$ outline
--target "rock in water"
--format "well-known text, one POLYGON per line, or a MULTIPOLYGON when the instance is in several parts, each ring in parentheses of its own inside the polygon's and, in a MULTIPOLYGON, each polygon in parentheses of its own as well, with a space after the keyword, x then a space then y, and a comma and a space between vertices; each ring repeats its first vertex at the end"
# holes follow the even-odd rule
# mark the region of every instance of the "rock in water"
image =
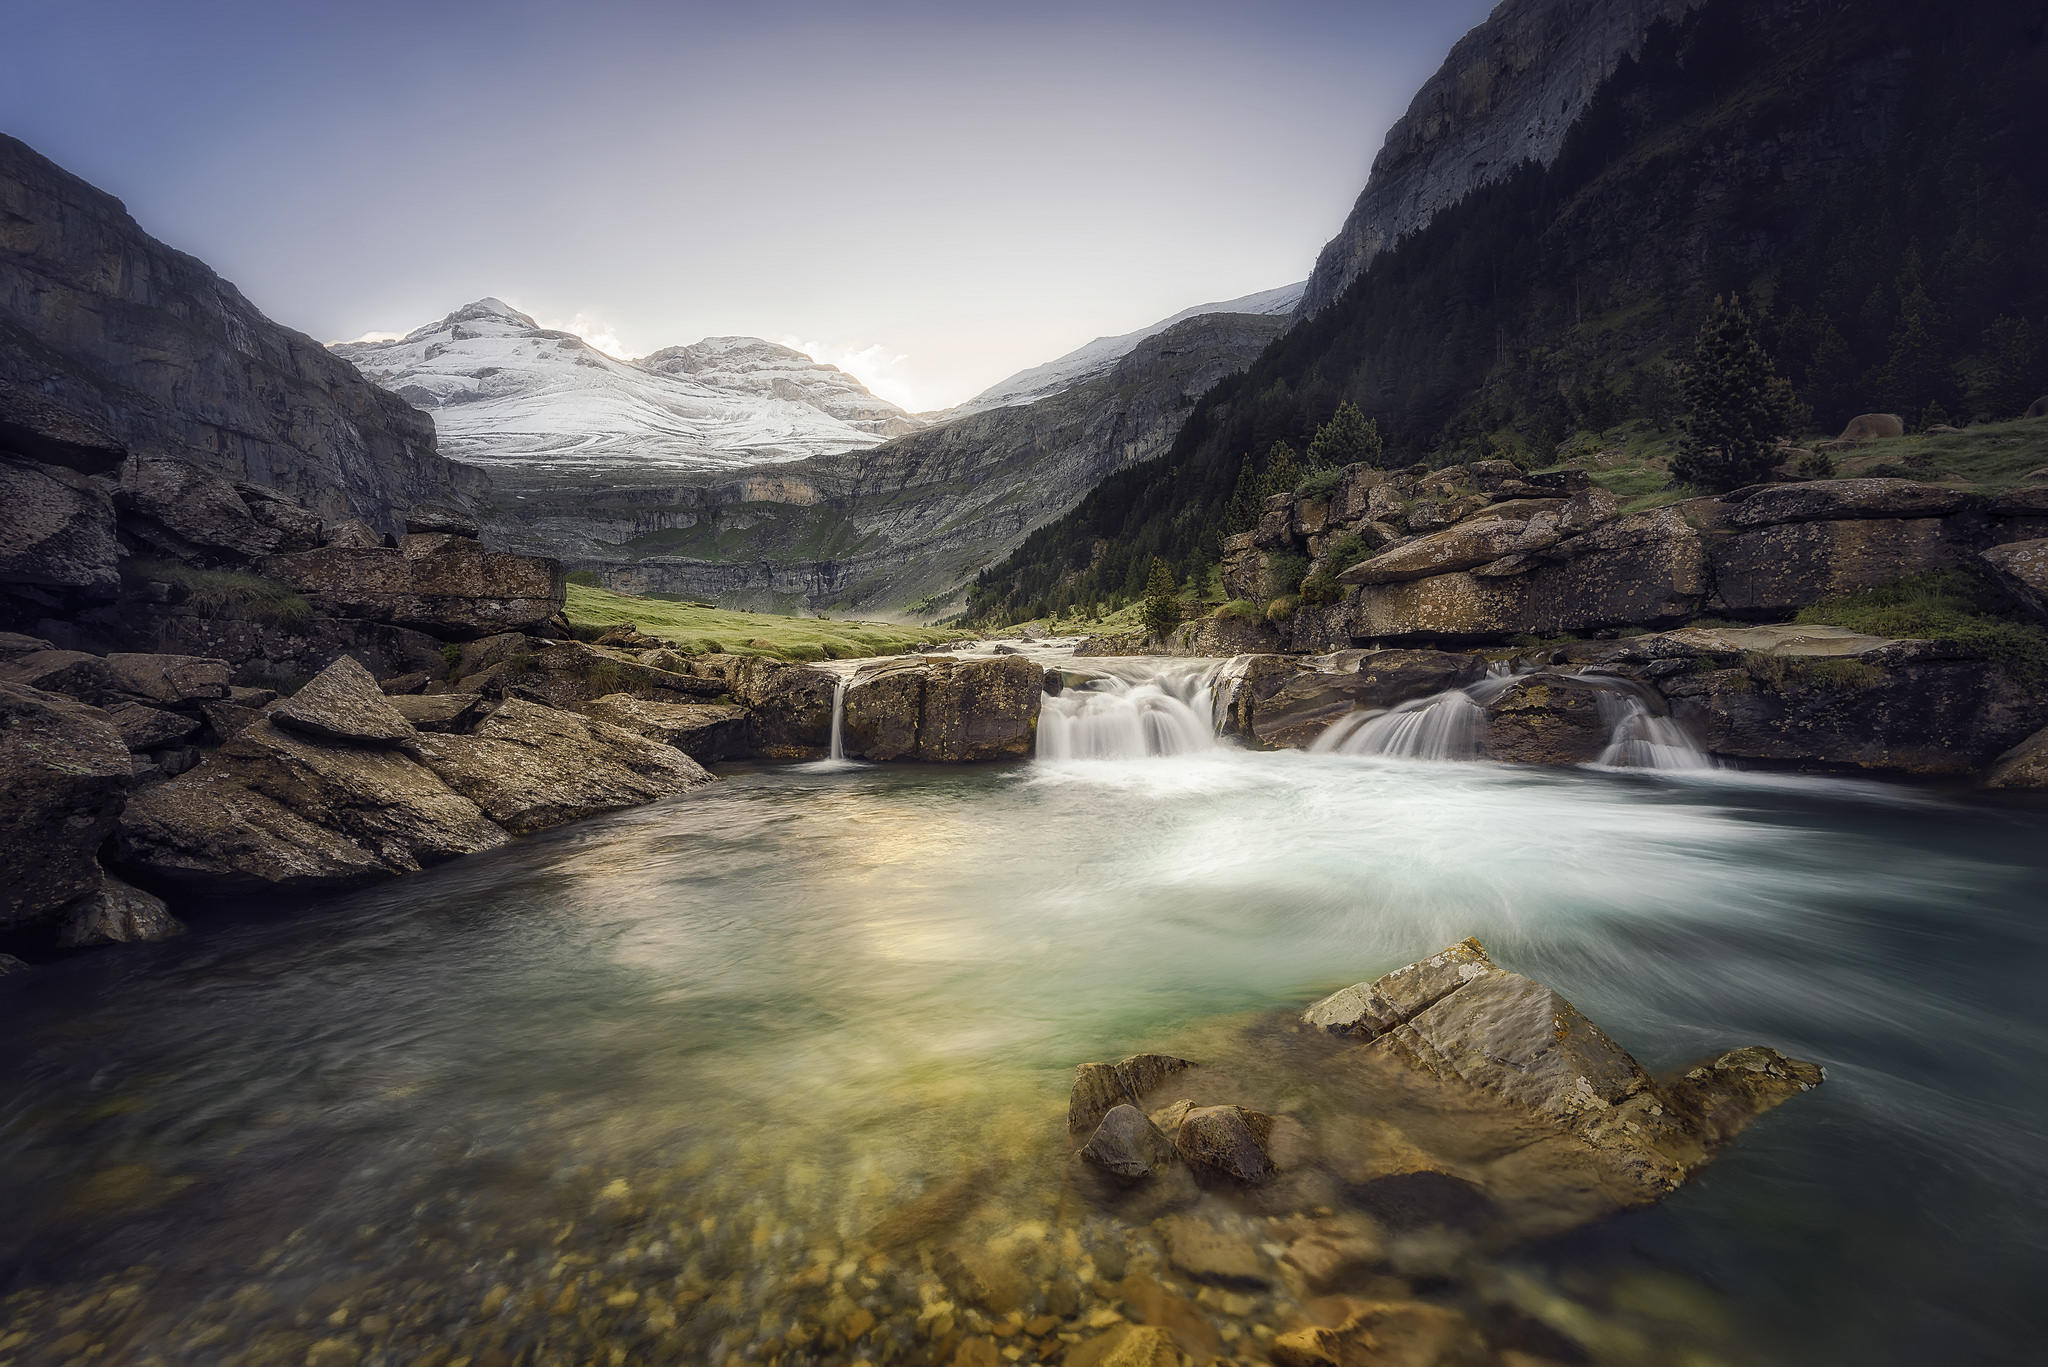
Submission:
POLYGON ((1175 1146, 1181 1157, 1195 1170, 1218 1174, 1248 1186, 1259 1185, 1271 1178, 1276 1170, 1267 1147, 1274 1123, 1273 1117, 1241 1107, 1227 1105, 1194 1108, 1185 1115, 1175 1136, 1175 1146))
POLYGON ((160 940, 182 933, 185 927, 172 916, 161 899, 107 875, 101 889, 65 910, 58 929, 57 942, 61 948, 79 948, 98 945, 160 940))
POLYGON ((1476 977, 1497 971, 1477 938, 1470 938, 1435 955, 1391 972, 1374 981, 1341 989, 1311 1006, 1301 1018, 1305 1024, 1335 1033, 1370 1040, 1405 1022, 1476 977))
POLYGON ((1069 1130, 1076 1135, 1089 1132, 1114 1108, 1127 1103, 1142 1106, 1145 1094, 1167 1078, 1194 1065, 1187 1060, 1156 1054, 1142 1054, 1128 1057, 1114 1064, 1090 1063, 1078 1066, 1070 1097, 1069 1130))
POLYGON ((41 923, 66 905, 99 890, 103 877, 95 855, 114 825, 134 778, 127 745, 114 723, 99 710, 50 693, 0 682, 0 828, 0 930, 41 923))
POLYGON ((383 747, 402 745, 417 736, 414 726, 390 703, 366 668, 351 657, 343 655, 300 689, 298 693, 272 707, 270 715, 275 724, 316 739, 383 747))
POLYGON ((1995 789, 2034 790, 2048 789, 2048 730, 2043 730, 2001 756, 1987 781, 1987 786, 1995 789))
POLYGON ((1452 1367, 1483 1367, 1496 1361, 1476 1327, 1456 1310, 1421 1302, 1372 1303, 1356 1309, 1336 1328, 1314 1327, 1284 1333, 1273 1340, 1269 1355, 1275 1367, 1452 1367))
POLYGON ((1127 1182, 1141 1181, 1174 1158, 1174 1146, 1135 1106, 1125 1103, 1113 1107, 1105 1116, 1081 1152, 1086 1159, 1118 1179, 1127 1182))
POLYGON ((427 764, 452 788, 474 801, 492 820, 514 834, 524 834, 601 813, 677 794, 712 781, 700 765, 674 748, 601 721, 513 699, 505 702, 470 735, 422 735, 416 744, 427 764))

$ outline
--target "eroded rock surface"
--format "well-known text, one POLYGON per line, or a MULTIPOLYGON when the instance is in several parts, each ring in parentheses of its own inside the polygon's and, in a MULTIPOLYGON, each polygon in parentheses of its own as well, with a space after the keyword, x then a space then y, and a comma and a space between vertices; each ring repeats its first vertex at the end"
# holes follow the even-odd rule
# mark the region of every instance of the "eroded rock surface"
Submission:
POLYGON ((16 929, 47 921, 67 905, 97 893, 103 877, 95 854, 114 826, 133 781, 129 750, 119 730, 105 714, 74 699, 0 682, 0 838, 0 862, 7 874, 0 882, 0 929, 16 929))

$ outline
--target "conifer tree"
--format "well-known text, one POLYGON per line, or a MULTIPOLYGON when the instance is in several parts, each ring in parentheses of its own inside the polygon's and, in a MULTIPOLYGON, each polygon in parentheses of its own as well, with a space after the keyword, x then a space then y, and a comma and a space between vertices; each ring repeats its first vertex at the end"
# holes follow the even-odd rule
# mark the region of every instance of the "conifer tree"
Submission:
POLYGON ((1347 400, 1340 403, 1331 419, 1317 430, 1307 449, 1307 466, 1313 470, 1357 464, 1380 465, 1384 457, 1384 442, 1376 422, 1367 418, 1355 404, 1347 400))
POLYGON ((1233 492, 1226 506, 1225 517, 1225 532, 1233 534, 1253 529, 1259 520, 1263 499, 1264 487, 1250 455, 1246 454, 1243 458, 1233 492))
POLYGON ((1147 586, 1142 618, 1149 635, 1156 638, 1163 638, 1179 625, 1182 617, 1180 602, 1173 574, 1163 559, 1154 557, 1147 586))
POLYGON ((1284 439, 1273 443, 1267 458, 1264 480, 1264 496, 1269 497, 1275 494, 1292 492, 1301 482, 1305 473, 1293 448, 1284 439))
POLYGON ((1755 326, 1737 297, 1716 298, 1698 336, 1692 361, 1681 369, 1681 386, 1687 412, 1672 472, 1680 481, 1721 493, 1765 478, 1777 462, 1776 442, 1790 432, 1791 393, 1758 341, 1755 326))

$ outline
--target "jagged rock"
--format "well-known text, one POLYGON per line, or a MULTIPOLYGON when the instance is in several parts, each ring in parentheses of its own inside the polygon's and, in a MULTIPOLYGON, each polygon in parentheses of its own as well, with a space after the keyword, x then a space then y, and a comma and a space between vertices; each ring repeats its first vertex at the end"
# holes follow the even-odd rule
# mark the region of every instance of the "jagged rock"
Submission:
POLYGON ((126 449, 96 425, 19 385, 0 379, 0 452, 10 453, 37 464, 60 466, 86 476, 113 472, 127 456, 126 449))
POLYGON ((1987 786, 1996 789, 2033 790, 2048 789, 2048 729, 2043 729, 2000 756, 1987 780, 1987 786))
POLYGON ((650 701, 615 693, 583 705, 578 709, 587 715, 673 746, 701 763, 740 757, 744 752, 747 721, 747 710, 734 704, 680 704, 650 701))
POLYGON ((468 798, 501 827, 517 835, 674 795, 712 781, 695 761, 674 748, 602 721, 509 698, 468 735, 424 734, 416 745, 426 764, 452 788, 468 798))
POLYGON ((503 845, 511 836, 418 760, 397 750, 328 744, 286 731, 265 718, 251 724, 189 772, 140 791, 121 814, 114 847, 117 866, 153 883, 223 890, 308 890, 369 882, 503 845))
POLYGON ((1575 676, 1544 673, 1519 678, 1484 704, 1488 717, 1487 756, 1503 763, 1569 766, 1590 763, 1598 759, 1609 743, 1611 728, 1601 708, 1601 688, 1575 676))
POLYGON ((264 715, 261 706, 253 706, 231 701, 201 703, 201 713, 208 727, 219 741, 227 741, 264 715))
POLYGON ((347 518, 327 529, 322 544, 329 548, 349 550, 395 549, 394 541, 358 518, 347 518))
POLYGON ((466 639, 539 627, 563 608, 566 584, 558 560, 489 551, 466 537, 429 534, 408 536, 399 551, 329 547, 264 559, 262 572, 287 583, 321 613, 409 627, 449 639, 466 639))
POLYGON ((106 874, 99 889, 63 910, 57 928, 56 942, 59 948, 82 948, 107 944, 155 941, 181 934, 185 927, 172 916, 161 899, 106 874))
POLYGON ((1731 526, 1746 528, 1797 522, 1899 518, 1927 518, 1947 516, 1961 510, 1968 501, 1966 493, 1958 489, 1900 479, 1862 478, 1805 482, 1763 487, 1742 497, 1728 517, 1731 526))
POLYGON ((1497 1361, 1476 1327, 1460 1313, 1447 1307, 1415 1301, 1373 1303, 1355 1308, 1338 1327, 1307 1327, 1275 1336, 1268 1354, 1275 1367, 1488 1367, 1497 1361))
POLYGON ((156 549, 179 559, 210 564, 242 564, 286 548, 287 534, 258 520, 232 481, 184 460, 136 457, 124 464, 117 499, 123 513, 123 525, 156 549))
POLYGON ((1027 756, 1031 750, 1042 700, 1041 671, 1026 658, 983 661, 943 659, 929 661, 918 728, 918 759, 928 762, 943 763, 979 762, 1027 756))
POLYGON ((1273 1130, 1273 1117, 1233 1105, 1195 1107, 1186 1113, 1174 1136, 1175 1148, 1192 1169, 1220 1175, 1249 1187, 1269 1181, 1276 1170, 1267 1146, 1273 1130))
POLYGON ((132 702, 117 702, 105 710, 132 752, 146 751, 178 743, 189 738, 200 729, 201 719, 193 716, 132 702))
POLYGON ((134 780, 129 751, 114 723, 98 710, 48 692, 0 682, 0 837, 0 862, 7 874, 0 882, 0 930, 32 925, 99 888, 102 876, 95 855, 112 828, 134 780))
POLYGON ((1864 414, 1851 419, 1837 439, 1846 442, 1899 438, 1905 436, 1905 423, 1899 415, 1889 414, 1864 414))
POLYGON ((1155 1054, 1141 1054, 1127 1057, 1113 1064, 1091 1063, 1079 1065, 1071 1092, 1068 1122, 1070 1132, 1076 1135, 1091 1132, 1114 1107, 1125 1104, 1142 1106, 1145 1094, 1167 1078, 1194 1066, 1189 1060, 1155 1054))
POLYGON ((1126 1102, 1110 1108, 1081 1152, 1084 1158, 1119 1180, 1127 1183, 1144 1180, 1175 1157, 1173 1143, 1136 1107, 1126 1102))
POLYGON ((1357 653, 1348 652, 1307 662, 1327 666, 1289 674, 1268 674, 1248 684, 1240 707, 1246 730, 1262 744, 1275 748, 1306 746, 1338 719, 1360 709, 1378 710, 1474 683, 1486 674, 1487 662, 1480 655, 1421 650, 1388 650, 1357 653))
POLYGON ((416 505, 407 512, 404 521, 406 532, 414 534, 443 534, 474 539, 480 534, 476 519, 466 511, 448 504, 424 503, 416 505))
POLYGON ((112 598, 120 588, 114 506, 107 494, 89 479, 71 470, 0 459, 0 584, 19 584, 73 591, 90 598, 112 598))
POLYGON ((273 705, 269 712, 273 723, 318 740, 385 747, 404 745, 417 735, 411 723, 390 703, 366 668, 349 656, 341 656, 291 697, 273 705))
POLYGON ((2048 538, 1998 545, 1982 553, 1981 558, 2016 601, 2038 618, 2048 622, 2048 538))
POLYGON ((467 732, 483 713, 486 700, 483 695, 471 692, 451 692, 431 695, 410 694, 389 697, 389 701, 394 710, 417 731, 439 733, 467 732))
POLYGON ((1476 938, 1469 938, 1437 954, 1395 970, 1375 980, 1346 987, 1318 1001, 1304 1012, 1302 1022, 1314 1028, 1369 1041, 1404 1023, 1476 977, 1498 971, 1476 938))

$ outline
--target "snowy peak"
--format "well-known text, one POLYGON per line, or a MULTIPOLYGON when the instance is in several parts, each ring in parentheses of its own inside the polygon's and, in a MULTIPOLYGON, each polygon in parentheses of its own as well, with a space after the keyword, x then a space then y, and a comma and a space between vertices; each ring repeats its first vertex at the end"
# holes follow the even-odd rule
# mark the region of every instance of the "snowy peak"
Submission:
POLYGON ((1232 300, 1195 306, 1130 334, 1098 338, 1055 360, 1012 375, 943 415, 950 418, 995 408, 1030 404, 1107 373, 1121 360, 1145 340, 1191 318, 1213 314, 1285 315, 1294 312, 1308 283, 1304 281, 1232 300))
POLYGON ((354 363, 365 376, 428 412, 435 422, 443 455, 477 464, 509 464, 567 474, 625 477, 662 470, 717 472, 866 447, 924 424, 868 392, 855 378, 790 349, 752 338, 715 338, 631 362, 608 356, 571 333, 549 330, 497 298, 484 298, 393 341, 334 344, 330 350, 354 363))

